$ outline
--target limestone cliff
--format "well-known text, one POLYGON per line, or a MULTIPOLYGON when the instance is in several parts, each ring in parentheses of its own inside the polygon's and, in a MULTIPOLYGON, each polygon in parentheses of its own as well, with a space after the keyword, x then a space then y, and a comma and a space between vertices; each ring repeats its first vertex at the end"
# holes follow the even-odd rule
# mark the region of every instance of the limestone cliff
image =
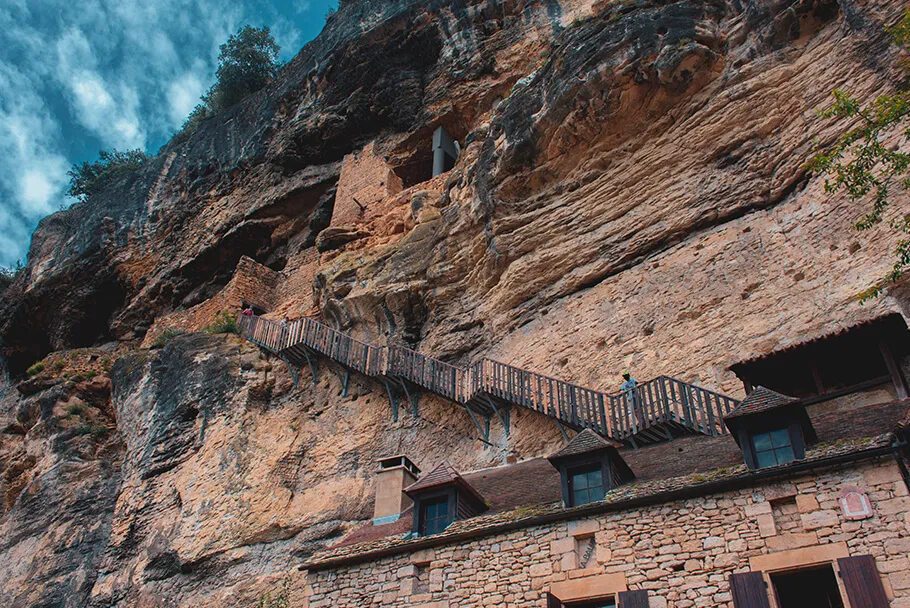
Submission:
POLYGON ((294 386, 283 362, 268 359, 235 337, 186 335, 149 350, 164 329, 199 330, 220 310, 235 310, 243 300, 292 318, 312 314, 372 341, 401 343, 462 364, 486 355, 601 389, 616 387, 619 368, 631 367, 641 379, 666 373, 734 394, 741 390, 729 367, 734 362, 905 306, 901 290, 862 308, 854 299, 889 267, 889 233, 883 228, 860 242, 849 227, 858 210, 828 194, 803 168, 815 142, 830 142, 844 127, 817 119, 813 110, 838 86, 866 99, 895 85, 885 28, 902 10, 889 0, 752 0, 464 2, 350 0, 269 87, 201 126, 187 141, 169 144, 142 170, 90 201, 44 219, 33 239, 26 272, 2 297, 0 320, 4 365, 11 376, 0 401, 0 487, 4 500, 0 531, 0 595, 10 606, 248 606, 307 555, 341 534, 350 521, 369 518, 375 458, 403 451, 425 468, 446 457, 463 470, 545 454, 562 440, 552 422, 516 412, 511 437, 498 432, 482 443, 463 409, 423 396, 417 414, 393 422, 384 392, 356 377, 347 397, 326 365, 294 386), (431 134, 441 125, 460 143, 461 155, 452 170, 430 180, 431 134), (26 367, 43 358, 45 368, 22 384, 26 367))

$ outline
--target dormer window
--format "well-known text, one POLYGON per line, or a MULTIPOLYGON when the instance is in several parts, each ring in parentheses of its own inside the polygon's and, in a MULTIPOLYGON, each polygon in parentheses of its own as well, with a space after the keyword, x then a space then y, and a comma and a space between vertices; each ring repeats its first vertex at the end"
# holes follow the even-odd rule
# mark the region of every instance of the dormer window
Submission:
POLYGON ((755 433, 751 435, 752 445, 755 452, 757 464, 759 468, 784 464, 797 458, 794 453, 793 443, 790 436, 789 429, 784 428, 771 431, 755 433))
POLYGON ((732 435, 742 450, 745 462, 750 469, 758 469, 782 465, 805 457, 806 445, 816 442, 816 436, 804 404, 798 399, 784 395, 763 387, 756 387, 724 420, 732 435))
POLYGON ((452 511, 449 507, 450 495, 444 495, 437 498, 432 498, 422 501, 419 516, 420 521, 419 532, 420 536, 427 536, 442 533, 453 520, 451 516, 452 511))
POLYGON ((596 464, 575 468, 569 469, 569 491, 572 496, 571 502, 573 506, 594 502, 602 500, 605 494, 603 472, 601 463, 594 463, 596 464))
POLYGON ((420 536, 430 536, 444 532, 455 520, 472 517, 488 509, 485 501, 475 489, 448 463, 444 461, 403 491, 415 502, 413 532, 420 536))
POLYGON ((617 451, 621 444, 605 439, 589 429, 585 429, 573 438, 566 447, 548 458, 551 464, 561 472, 563 502, 566 506, 571 507, 602 501, 609 490, 634 478, 634 475, 617 451))

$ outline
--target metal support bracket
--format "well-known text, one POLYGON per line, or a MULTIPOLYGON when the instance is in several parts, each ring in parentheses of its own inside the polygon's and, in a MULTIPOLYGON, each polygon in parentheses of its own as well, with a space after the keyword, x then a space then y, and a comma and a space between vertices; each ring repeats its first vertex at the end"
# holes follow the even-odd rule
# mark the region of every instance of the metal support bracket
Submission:
POLYGON ((393 422, 398 422, 399 416, 399 402, 397 396, 393 392, 389 383, 383 378, 383 383, 386 388, 392 410, 393 418, 393 422))
POLYGON ((411 406, 411 412, 414 417, 417 418, 419 413, 418 410, 419 390, 415 388, 410 389, 405 381, 401 379, 398 379, 398 383, 402 388, 411 406))
POLYGON ((474 412, 470 407, 466 406, 465 408, 469 414, 472 420, 479 432, 482 438, 485 442, 489 443, 490 429, 490 417, 485 415, 485 425, 481 425, 477 418, 476 414, 474 412))
POLYGON ((506 437, 510 436, 510 407, 497 407, 492 399, 488 396, 484 396, 484 399, 496 415, 503 427, 506 437))
POLYGON ((299 349, 304 355, 310 368, 312 376, 313 385, 316 386, 317 384, 317 376, 318 360, 315 354, 310 352, 307 348, 304 347, 299 349))
POLYGON ((338 378, 342 385, 342 397, 348 397, 348 391, 350 375, 350 371, 346 368, 340 366, 337 368, 331 368, 333 372, 338 378))
POLYGON ((282 355, 282 358, 286 364, 294 386, 295 388, 299 388, 299 375, 300 369, 292 364, 288 358, 282 355))
POLYGON ((564 426, 562 424, 558 419, 554 419, 555 422, 564 440, 567 442, 570 440, 564 426))

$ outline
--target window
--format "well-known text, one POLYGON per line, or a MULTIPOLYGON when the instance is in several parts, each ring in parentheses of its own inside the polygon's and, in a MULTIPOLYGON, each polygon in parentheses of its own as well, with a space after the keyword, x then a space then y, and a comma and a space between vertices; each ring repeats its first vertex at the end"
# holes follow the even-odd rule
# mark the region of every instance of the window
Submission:
POLYGON ((784 428, 765 432, 756 433, 751 436, 758 468, 769 467, 790 462, 796 458, 788 428, 784 428))
POLYGON ((420 534, 423 536, 433 535, 443 532, 452 520, 450 513, 448 496, 443 496, 438 498, 422 501, 420 516, 421 521, 420 534))
POLYGON ((770 575, 777 602, 778 608, 843 608, 843 603, 832 566, 829 564, 822 567, 770 575))
POLYGON ((588 601, 580 603, 575 603, 565 604, 566 608, 616 608, 616 602, 614 598, 609 598, 593 601, 588 601))
POLYGON ((605 493, 604 488, 602 466, 598 464, 578 469, 571 469, 569 480, 572 506, 576 506, 598 501, 603 500, 605 493))

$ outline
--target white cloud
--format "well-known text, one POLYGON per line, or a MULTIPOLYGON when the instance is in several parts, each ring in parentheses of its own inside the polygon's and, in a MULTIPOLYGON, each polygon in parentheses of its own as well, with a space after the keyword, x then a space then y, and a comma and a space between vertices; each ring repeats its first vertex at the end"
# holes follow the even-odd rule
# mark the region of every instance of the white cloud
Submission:
MULTIPOLYGON (((38 93, 37 84, 26 74, 0 63, 0 166, 12 169, 0 171, 0 193, 11 195, 18 203, 7 209, 7 214, 16 213, 28 218, 35 218, 54 210, 56 197, 65 182, 67 163, 63 156, 53 151, 58 144, 59 125, 49 117, 48 109, 38 93)), ((0 256, 1 265, 6 256, 0 256)))
MULTIPOLYGON (((247 0, 231 3, 207 0, 0 0, 0 266, 23 258, 29 234, 41 216, 71 202, 65 195, 68 178, 65 171, 76 161, 94 160, 98 148, 157 148, 180 126, 213 80, 220 45, 243 23, 270 23, 285 57, 295 54, 302 40, 299 29, 270 6, 247 0)), ((288 16, 311 9, 310 0, 297 0, 284 8, 288 16)))
POLYGON ((202 80, 201 68, 199 72, 189 71, 169 84, 167 97, 171 126, 175 129, 179 128, 185 121, 188 115, 199 102, 201 96, 205 90, 205 85, 202 80))

